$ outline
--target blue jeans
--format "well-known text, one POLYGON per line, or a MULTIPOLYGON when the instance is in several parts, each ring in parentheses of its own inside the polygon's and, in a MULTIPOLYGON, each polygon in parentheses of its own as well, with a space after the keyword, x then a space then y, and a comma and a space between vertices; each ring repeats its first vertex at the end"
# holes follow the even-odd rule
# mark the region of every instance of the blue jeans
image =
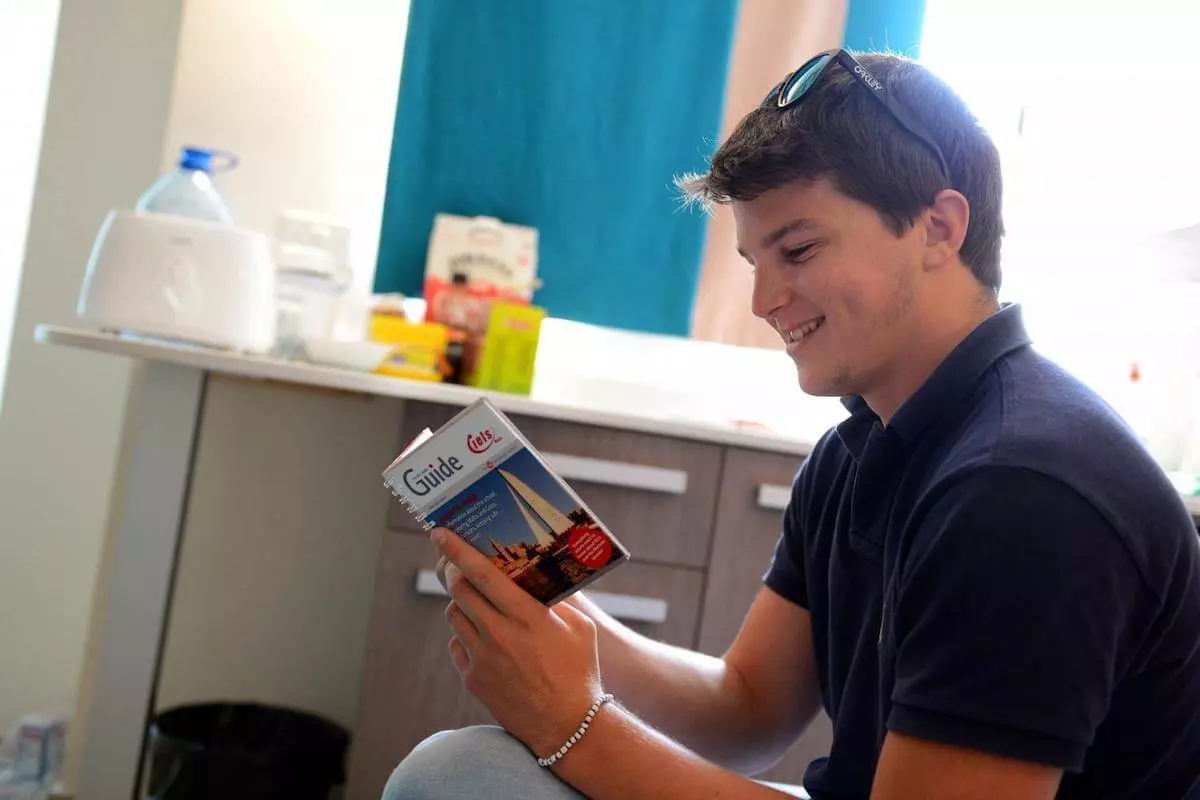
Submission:
MULTIPOLYGON (((496 726, 476 726, 459 730, 438 732, 421 743, 397 766, 384 791, 382 800, 471 800, 476 797, 491 800, 585 800, 584 796, 556 777, 552 771, 538 766, 532 754, 523 744, 496 726)), ((808 797, 799 788, 769 784, 796 797, 808 797)))

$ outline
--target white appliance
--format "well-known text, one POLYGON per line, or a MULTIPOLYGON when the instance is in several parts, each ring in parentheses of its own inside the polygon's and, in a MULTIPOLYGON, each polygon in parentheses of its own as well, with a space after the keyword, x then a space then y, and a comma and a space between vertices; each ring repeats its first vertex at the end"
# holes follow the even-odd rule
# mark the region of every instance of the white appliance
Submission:
POLYGON ((275 341, 275 269, 270 239, 263 234, 231 225, 167 214, 114 210, 106 217, 94 242, 76 312, 84 322, 101 329, 139 334, 249 352, 268 352, 275 341))
POLYGON ((353 273, 349 263, 350 228, 326 216, 307 211, 287 210, 278 217, 275 236, 278 304, 277 339, 285 343, 299 344, 307 340, 333 338, 342 308, 342 299, 352 284, 353 273))

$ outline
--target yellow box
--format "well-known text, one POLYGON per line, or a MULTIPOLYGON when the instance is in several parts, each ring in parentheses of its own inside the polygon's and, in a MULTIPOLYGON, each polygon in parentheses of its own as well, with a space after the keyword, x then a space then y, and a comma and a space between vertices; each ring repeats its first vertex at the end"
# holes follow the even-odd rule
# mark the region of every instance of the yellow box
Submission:
POLYGON ((369 335, 371 340, 395 345, 392 354, 374 371, 380 374, 418 380, 443 381, 443 361, 450 332, 445 325, 431 322, 413 323, 401 316, 393 314, 372 314, 369 326, 369 335))

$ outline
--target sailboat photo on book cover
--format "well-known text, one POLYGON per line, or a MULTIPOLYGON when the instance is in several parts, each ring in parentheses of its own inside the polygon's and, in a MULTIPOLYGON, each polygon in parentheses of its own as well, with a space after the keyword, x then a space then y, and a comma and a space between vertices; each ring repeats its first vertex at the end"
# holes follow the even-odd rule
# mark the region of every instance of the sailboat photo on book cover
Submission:
POLYGON ((551 602, 625 556, 582 504, 575 501, 534 454, 522 446, 428 515, 430 521, 454 531, 490 558, 494 564, 541 601, 551 602))

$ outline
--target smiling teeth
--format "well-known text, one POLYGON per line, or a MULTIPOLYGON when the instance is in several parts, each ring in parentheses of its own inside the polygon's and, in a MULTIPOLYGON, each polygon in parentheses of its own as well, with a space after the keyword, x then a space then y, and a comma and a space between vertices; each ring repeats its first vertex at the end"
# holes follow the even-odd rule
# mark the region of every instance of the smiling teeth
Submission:
POLYGON ((811 321, 797 328, 787 331, 787 338, 789 342, 795 342, 802 339, 816 330, 823 322, 825 318, 821 317, 811 321))

